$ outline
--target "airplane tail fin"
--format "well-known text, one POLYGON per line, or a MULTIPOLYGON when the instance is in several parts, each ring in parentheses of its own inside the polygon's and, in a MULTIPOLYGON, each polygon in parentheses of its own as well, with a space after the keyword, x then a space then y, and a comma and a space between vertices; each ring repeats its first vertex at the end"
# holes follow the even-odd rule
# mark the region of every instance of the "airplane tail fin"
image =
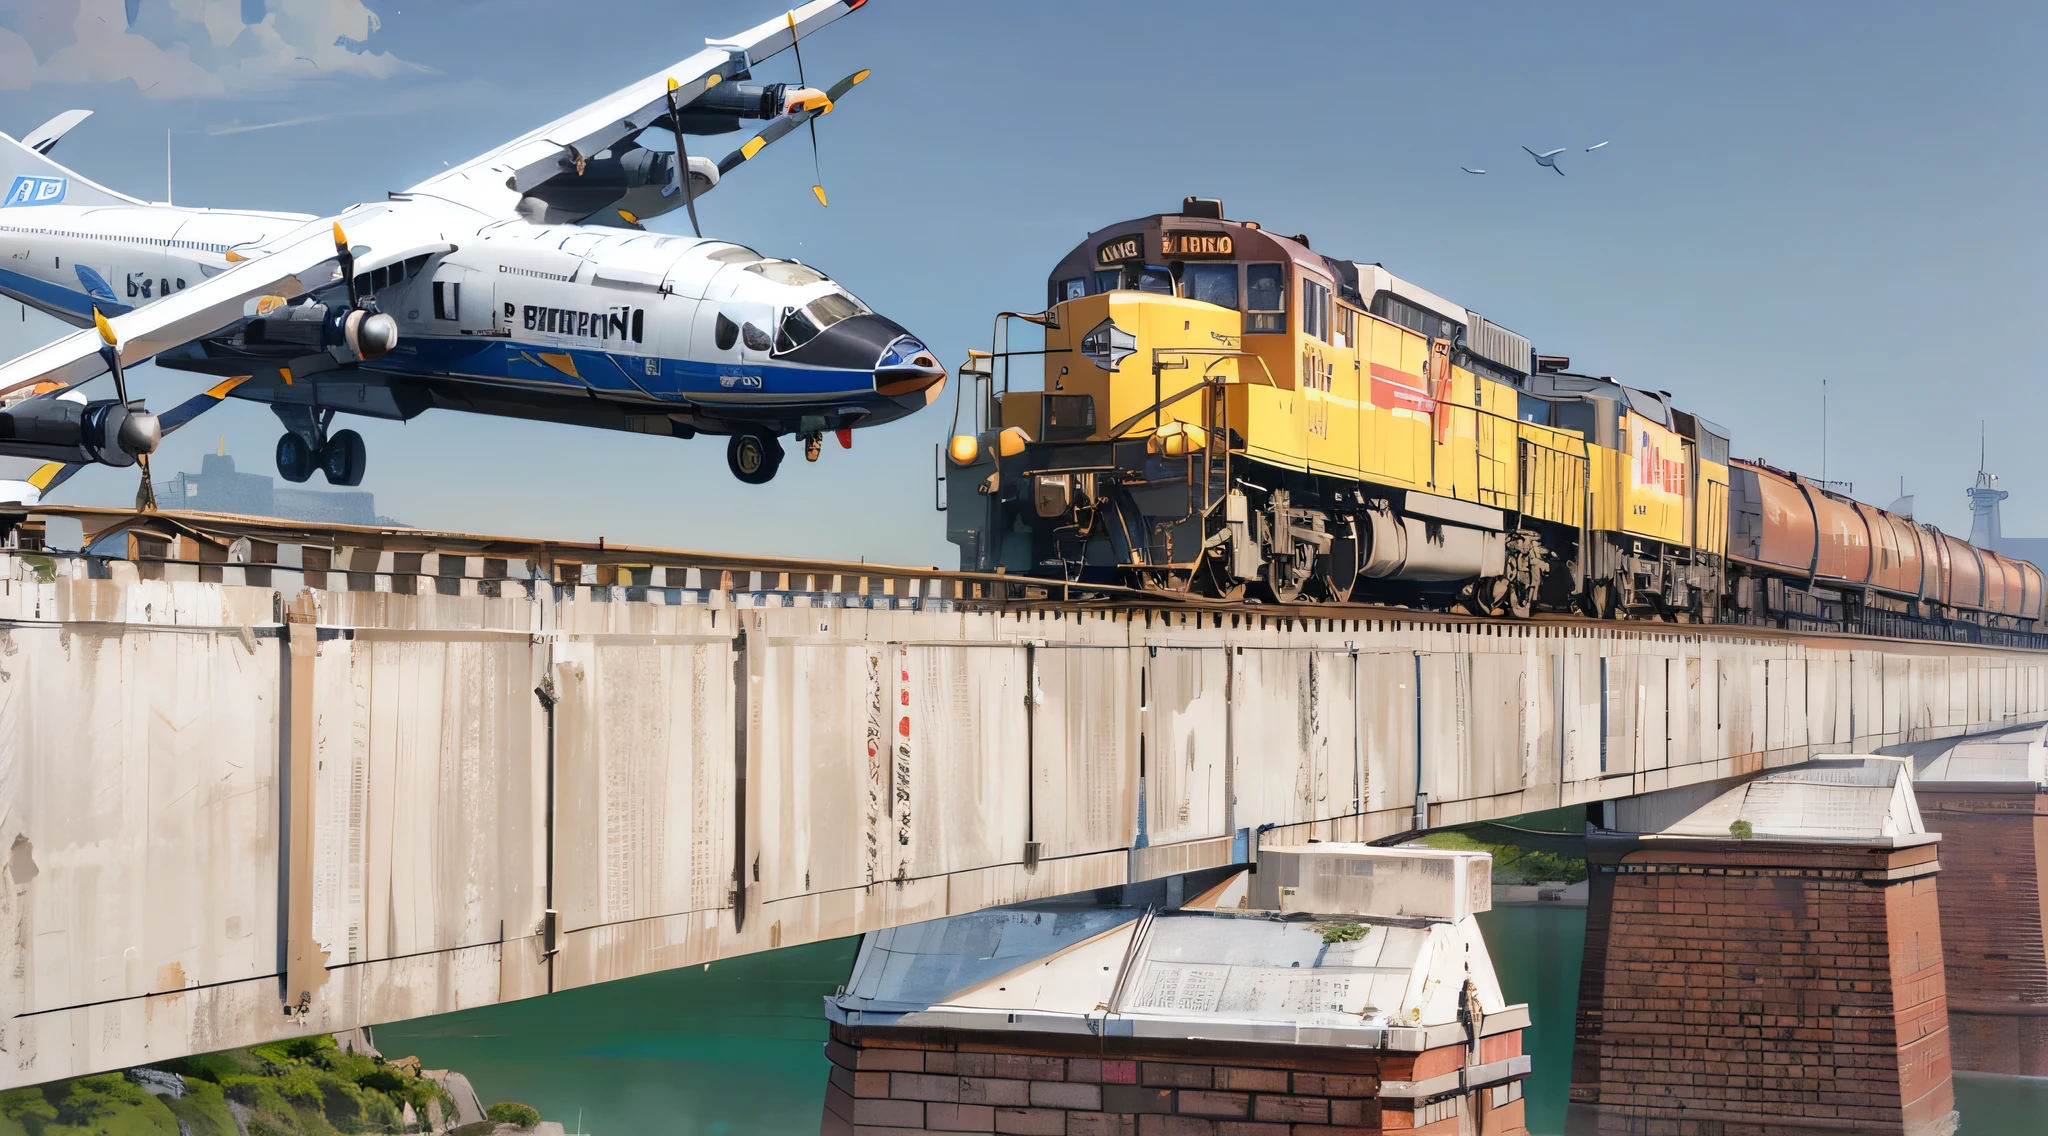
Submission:
POLYGON ((21 206, 66 204, 79 205, 144 205, 148 203, 106 188, 79 175, 8 135, 0 132, 0 210, 21 206))

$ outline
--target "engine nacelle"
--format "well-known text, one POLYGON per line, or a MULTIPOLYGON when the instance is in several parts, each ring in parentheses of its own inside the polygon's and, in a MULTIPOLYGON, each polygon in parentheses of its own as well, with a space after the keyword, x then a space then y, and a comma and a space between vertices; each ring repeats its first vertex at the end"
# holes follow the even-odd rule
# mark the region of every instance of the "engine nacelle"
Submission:
MULTIPOLYGON (((674 154, 636 147, 620 156, 586 160, 581 175, 570 169, 532 188, 520 203, 521 213, 538 225, 590 221, 601 224, 615 224, 625 219, 617 215, 622 212, 643 220, 683 207, 684 195, 675 187, 674 154)), ((689 161, 692 193, 700 196, 716 186, 720 177, 716 164, 707 158, 693 155, 689 161)))
POLYGON ((321 350, 335 351, 338 362, 367 361, 383 356, 398 344, 397 322, 387 314, 315 303, 269 307, 245 326, 242 337, 244 347, 254 352, 299 355, 321 350))
POLYGON ((138 457, 153 452, 162 438, 158 419, 136 407, 124 407, 116 400, 86 401, 77 397, 43 396, 0 408, 0 455, 60 462, 86 462, 119 467, 134 465, 138 457))

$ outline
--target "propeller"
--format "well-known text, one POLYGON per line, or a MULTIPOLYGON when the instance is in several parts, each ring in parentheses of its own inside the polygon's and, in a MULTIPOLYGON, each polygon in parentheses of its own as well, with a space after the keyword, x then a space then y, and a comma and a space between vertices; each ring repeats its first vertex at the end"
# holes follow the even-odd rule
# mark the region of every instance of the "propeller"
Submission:
POLYGON ((342 227, 338 221, 333 224, 333 233, 337 258, 346 286, 349 308, 353 311, 360 305, 355 271, 354 273, 355 258, 342 227))
MULTIPOLYGON (((196 395, 157 418, 161 435, 167 436, 221 403, 232 390, 248 380, 251 376, 236 376, 224 380, 200 395, 196 395)), ((49 462, 36 469, 26 480, 45 498, 53 491, 91 463, 83 462, 49 462)))
POLYGON ((123 412, 123 420, 118 429, 117 440, 121 446, 136 455, 142 476, 136 499, 136 509, 153 510, 157 507, 149 465, 149 456, 161 439, 160 424, 147 416, 136 414, 128 397, 124 372, 120 359, 118 338, 111 324, 95 305, 93 309, 94 323, 103 342, 100 353, 112 376, 117 399, 123 412))
MULTIPOLYGON (((694 194, 691 187, 687 153, 676 92, 680 84, 671 76, 667 84, 666 98, 676 146, 677 176, 683 193, 694 234, 701 239, 702 233, 694 206, 694 194)), ((706 82, 720 78, 714 74, 706 82)))
POLYGON ((865 81, 871 73, 870 69, 862 69, 838 81, 827 91, 824 105, 817 107, 808 107, 776 119, 759 133, 720 161, 719 170, 722 176, 756 155, 769 144, 785 136, 799 125, 813 123, 816 116, 825 113, 858 84, 865 81))
MULTIPOLYGON (((814 194, 823 208, 829 204, 823 187, 815 120, 815 113, 808 120, 814 160, 814 194)), ((786 15, 792 38, 792 46, 799 75, 799 87, 807 87, 801 53, 800 36, 792 9, 786 15)), ((832 105, 829 95, 826 104, 815 111, 819 114, 829 113, 832 105)))

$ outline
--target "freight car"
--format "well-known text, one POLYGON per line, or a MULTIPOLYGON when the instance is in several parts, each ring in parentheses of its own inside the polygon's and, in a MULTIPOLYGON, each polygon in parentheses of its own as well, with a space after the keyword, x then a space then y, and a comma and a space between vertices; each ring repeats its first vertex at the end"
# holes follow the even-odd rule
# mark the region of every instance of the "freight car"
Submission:
POLYGON ((1732 577, 1730 617, 1798 629, 1853 630, 1868 634, 1914 638, 1963 638, 2023 645, 2042 627, 2044 583, 2040 568, 1969 544, 1935 528, 1849 498, 1805 477, 1758 462, 1737 461, 1732 464, 1731 524, 1727 548, 1732 577))
POLYGON ((2043 612, 2040 573, 1756 463, 1730 461, 1728 432, 1661 392, 1571 371, 1568 358, 1536 354, 1528 339, 1383 268, 1314 253, 1306 235, 1282 236, 1225 216, 1220 201, 1188 197, 1179 212, 1130 220, 1093 232, 1054 267, 1043 312, 1000 314, 994 344, 965 363, 953 433, 938 454, 949 533, 966 568, 1269 602, 1357 600, 1525 617, 1540 609, 1622 618, 1759 623, 1937 637, 2032 634, 2043 612), (1043 348, 1008 349, 1018 321, 1043 329, 1043 348))

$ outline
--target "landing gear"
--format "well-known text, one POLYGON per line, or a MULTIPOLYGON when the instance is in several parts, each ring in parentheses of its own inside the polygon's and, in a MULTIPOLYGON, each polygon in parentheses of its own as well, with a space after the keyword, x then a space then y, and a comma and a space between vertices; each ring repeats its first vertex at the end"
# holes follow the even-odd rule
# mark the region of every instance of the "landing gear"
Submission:
POLYGON ((356 486, 361 484, 366 463, 365 443, 357 432, 345 429, 332 435, 322 453, 321 465, 328 481, 336 486, 356 486))
POLYGON ((772 435, 760 430, 748 430, 732 436, 728 446, 728 462, 730 470, 737 479, 746 484, 764 484, 773 478, 784 455, 784 449, 778 440, 772 435))
POLYGON ((328 429, 335 412, 304 407, 273 407, 288 428, 277 444, 276 461, 280 476, 292 483, 304 483, 317 470, 323 472, 329 483, 340 486, 356 486, 361 484, 366 466, 366 446, 356 431, 344 429, 329 436, 328 429))
POLYGON ((805 460, 813 463, 819 460, 823 446, 823 433, 814 431, 802 435, 803 448, 805 460))
POLYGON ((300 483, 307 481, 318 464, 314 449, 305 440, 295 433, 286 433, 279 440, 276 451, 276 462, 279 475, 289 482, 300 483))

